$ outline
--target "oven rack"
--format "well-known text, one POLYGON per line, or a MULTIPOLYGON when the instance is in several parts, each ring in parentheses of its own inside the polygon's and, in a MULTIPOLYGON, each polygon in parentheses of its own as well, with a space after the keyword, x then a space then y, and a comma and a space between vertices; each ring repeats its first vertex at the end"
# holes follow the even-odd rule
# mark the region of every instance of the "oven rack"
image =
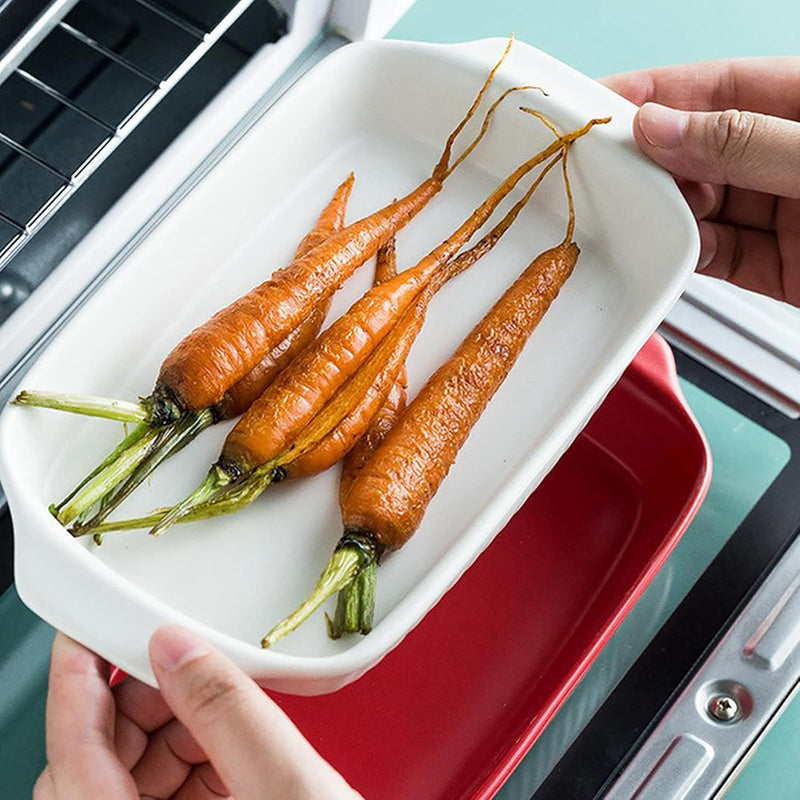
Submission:
MULTIPOLYGON (((4 207, 4 198, 0 196, 0 220, 11 232, 11 237, 0 246, 0 271, 4 268, 17 253, 87 180, 164 98, 186 74, 229 29, 256 0, 239 0, 227 3, 222 14, 213 25, 201 25, 168 5, 168 0, 128 0, 194 40, 195 44, 178 64, 163 75, 154 74, 64 19, 56 22, 50 36, 57 31, 98 56, 107 64, 112 64, 139 80, 147 87, 142 96, 114 124, 87 109, 76 99, 54 87, 25 67, 25 60, 12 69, 6 79, 14 76, 55 102, 60 109, 67 109, 95 128, 102 138, 92 149, 82 155, 77 167, 66 170, 34 151, 30 145, 16 139, 4 130, 0 119, 0 143, 17 157, 55 179, 57 186, 35 210, 21 218, 4 207)), ((31 49, 31 54, 47 40, 43 40, 31 49)), ((79 0, 78 5, 89 0, 79 0)))

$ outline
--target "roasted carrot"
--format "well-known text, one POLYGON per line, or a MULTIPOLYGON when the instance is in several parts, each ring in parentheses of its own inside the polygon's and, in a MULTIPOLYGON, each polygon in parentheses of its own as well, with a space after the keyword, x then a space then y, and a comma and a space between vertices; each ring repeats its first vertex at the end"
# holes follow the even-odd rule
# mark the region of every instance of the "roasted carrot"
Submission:
MULTIPOLYGON (((104 519, 150 475, 166 459, 185 446, 211 424, 238 416, 257 398, 280 371, 317 336, 330 307, 332 296, 313 309, 310 315, 247 375, 228 390, 220 402, 210 409, 184 415, 180 420, 162 428, 148 431, 148 426, 140 424, 65 500, 50 509, 64 525, 76 519, 75 534, 83 534, 104 519), (87 522, 83 522, 82 517, 100 499, 102 508, 87 522), (123 481, 122 485, 114 492, 115 487, 123 481)), ((354 173, 350 174, 338 187, 320 214, 314 227, 301 241, 296 250, 296 257, 302 257, 344 227, 346 210, 354 182, 354 173)))
MULTIPOLYGON (((354 411, 346 417, 309 452, 289 463, 285 468, 288 478, 312 475, 322 471, 338 461, 340 452, 345 452, 345 463, 348 459, 353 439, 356 447, 360 440, 359 431, 364 430, 363 421, 354 419, 354 411), (345 426, 348 419, 352 421, 350 426, 345 426)), ((363 436, 367 436, 382 408, 389 402, 397 403, 400 394, 404 395, 405 389, 406 371, 403 363, 387 393, 382 374, 368 391, 368 395, 376 397, 380 407, 377 413, 372 413, 372 404, 366 399, 360 405, 362 418, 371 419, 363 436)), ((397 275, 396 252, 396 240, 394 236, 376 253, 375 279, 372 285, 381 285, 397 275)))
POLYGON ((231 469, 232 477, 269 462, 287 449, 299 433, 350 376, 354 374, 431 279, 489 217, 500 202, 529 171, 559 151, 563 145, 588 131, 594 122, 556 141, 516 169, 469 217, 453 234, 414 267, 401 273, 389 281, 373 288, 357 301, 345 315, 335 322, 277 378, 239 421, 226 440, 221 459, 223 469, 231 469))
POLYGON ((574 207, 566 170, 566 141, 562 163, 569 210, 567 233, 561 243, 538 256, 473 329, 451 357, 429 379, 352 482, 342 504, 344 533, 310 597, 264 637, 261 646, 268 647, 305 620, 330 594, 341 591, 335 619, 329 623, 329 634, 336 637, 344 632, 368 632, 371 627, 376 564, 384 553, 401 548, 417 529, 425 511, 477 420, 507 375, 529 337, 573 270, 580 250, 572 240, 574 229, 574 207))
MULTIPOLYGON (((157 536, 196 506, 209 500, 231 483, 241 481, 254 470, 266 465, 281 466, 286 453, 296 446, 295 439, 315 418, 347 380, 358 371, 429 282, 486 221, 498 205, 527 173, 591 129, 598 121, 594 119, 580 128, 562 136, 514 170, 456 231, 415 266, 383 284, 372 288, 335 322, 276 379, 242 417, 226 439, 221 455, 199 487, 187 498, 175 506, 150 533, 157 536)), ((342 417, 351 409, 344 408, 342 417)))
MULTIPOLYGON (((405 407, 407 384, 406 370, 404 365, 400 370, 388 393, 366 429, 343 459, 340 480, 340 501, 346 494, 352 480, 394 423, 401 410, 405 407)), ((393 238, 378 254, 376 266, 376 283, 384 283, 397 274, 395 241, 393 238)), ((293 464, 294 472, 303 465, 293 464)))
MULTIPOLYGON (((423 323, 430 298, 447 281, 473 264, 496 244, 521 211, 547 173, 562 156, 557 155, 542 171, 523 196, 505 215, 500 222, 473 247, 446 263, 445 268, 435 275, 390 333, 378 346, 363 366, 338 391, 334 397, 281 454, 230 485, 224 484, 225 474, 218 464, 213 467, 206 482, 181 508, 176 520, 193 520, 235 511, 254 500, 271 482, 327 469, 343 457, 356 440, 361 437, 404 368, 408 353, 423 323), (215 490, 213 483, 222 483, 222 488, 215 490)), ((160 511, 146 517, 101 525, 96 530, 101 533, 110 530, 124 530, 155 525, 158 532, 165 520, 170 524, 169 515, 160 511)))
POLYGON ((369 531, 381 551, 399 549, 416 530, 428 504, 438 489, 472 428, 519 354, 528 336, 552 302, 576 263, 579 250, 573 242, 565 242, 540 255, 506 293, 501 300, 439 371, 435 373, 375 453, 349 491, 343 519, 347 531, 369 531))
MULTIPOLYGON (((490 72, 473 103, 448 139, 432 174, 409 194, 330 237, 307 254, 276 273, 273 277, 213 316, 209 321, 186 336, 164 360, 153 392, 137 404, 98 398, 84 398, 41 392, 20 393, 14 403, 44 406, 159 426, 176 421, 183 413, 201 411, 218 403, 229 388, 246 375, 362 264, 374 255, 379 247, 422 210, 441 189, 454 167, 450 162, 453 143, 465 124, 474 114, 511 46, 511 38, 504 53, 490 72)), ((487 126, 486 120, 469 151, 482 138, 487 126)), ((491 116, 493 105, 486 116, 491 116)))

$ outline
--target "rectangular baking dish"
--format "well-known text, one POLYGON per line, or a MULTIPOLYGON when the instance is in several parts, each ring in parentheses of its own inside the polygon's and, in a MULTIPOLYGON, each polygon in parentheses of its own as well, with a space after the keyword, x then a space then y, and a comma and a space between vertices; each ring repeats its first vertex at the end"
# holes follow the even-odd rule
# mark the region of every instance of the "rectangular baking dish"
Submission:
MULTIPOLYGON (((319 615, 270 652, 256 646, 264 632, 308 592, 339 534, 335 470, 305 482, 276 487, 258 503, 237 516, 179 528, 157 541, 142 533, 109 536, 101 549, 71 539, 47 512, 47 504, 64 494, 120 436, 114 424, 10 407, 0 423, 0 471, 16 526, 16 583, 22 599, 45 619, 141 679, 152 681, 145 645, 154 627, 167 622, 182 623, 204 634, 265 686, 309 695, 332 691, 360 676, 402 640, 503 527, 573 440, 624 369, 678 297, 695 264, 698 245, 694 220, 670 178, 639 155, 629 133, 634 107, 584 76, 529 46, 517 42, 496 80, 493 96, 511 85, 538 83, 550 93, 524 97, 566 130, 610 113, 614 119, 576 144, 569 156, 578 216, 579 266, 471 436, 413 540, 380 567, 375 630, 366 638, 329 641, 319 615)), ((285 263, 333 189, 351 169, 358 175, 349 215, 354 220, 409 190, 429 174, 444 140, 505 44, 498 39, 451 46, 381 41, 351 45, 328 57, 272 108, 135 249, 50 346, 26 377, 25 386, 129 397, 148 393, 163 357, 183 334, 285 263)), ((438 294, 408 364, 413 393, 532 258, 564 236, 564 189, 554 175, 491 256, 438 294)), ((465 218, 508 171, 547 143, 551 134, 510 103, 500 109, 490 134, 420 217, 397 237, 401 266, 411 265, 465 218)), ((126 515, 173 502, 196 485, 217 453, 225 430, 220 426, 175 458, 126 506, 126 515)), ((338 294, 332 313, 341 313, 372 279, 365 268, 338 294)))

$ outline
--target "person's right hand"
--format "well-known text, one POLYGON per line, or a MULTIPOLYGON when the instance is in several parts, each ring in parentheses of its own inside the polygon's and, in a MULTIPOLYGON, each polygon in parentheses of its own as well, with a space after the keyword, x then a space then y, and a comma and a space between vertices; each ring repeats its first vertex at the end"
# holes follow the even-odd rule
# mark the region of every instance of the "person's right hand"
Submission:
POLYGON ((642 151, 674 175, 699 223, 701 242, 699 271, 800 306, 800 57, 726 60, 647 70, 611 76, 602 82, 640 107, 634 123, 634 135, 642 151))

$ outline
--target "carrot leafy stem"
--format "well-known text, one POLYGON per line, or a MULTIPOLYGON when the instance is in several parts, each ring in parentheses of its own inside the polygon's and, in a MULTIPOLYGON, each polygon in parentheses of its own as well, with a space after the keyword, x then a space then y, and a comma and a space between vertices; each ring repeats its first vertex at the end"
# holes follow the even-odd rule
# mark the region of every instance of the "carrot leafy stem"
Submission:
MULTIPOLYGON (((371 565, 375 565, 377 558, 377 546, 371 538, 354 533, 347 533, 342 539, 323 570, 314 589, 305 601, 288 616, 278 623, 261 641, 262 648, 268 648, 300 625, 330 596, 344 589, 359 577, 371 565)), ((375 603, 369 600, 369 624, 371 628, 371 610, 375 603)), ((371 591, 374 598, 374 572, 371 591)), ((361 616, 356 612, 355 617, 361 616)))
POLYGON ((149 532, 154 536, 160 536, 173 524, 188 514, 195 508, 212 499, 234 481, 231 475, 218 464, 214 464, 204 480, 189 496, 175 506, 166 514, 159 521, 149 532))
POLYGON ((335 614, 332 620, 326 613, 327 630, 330 638, 337 639, 346 633, 360 633, 364 635, 368 634, 372 628, 375 602, 376 562, 372 560, 362 569, 354 579, 339 592, 335 614))
POLYGON ((38 407, 67 411, 73 413, 127 422, 138 423, 149 421, 149 412, 144 404, 98 396, 67 393, 30 390, 23 390, 10 402, 14 405, 38 407))
POLYGON ((160 430, 151 429, 125 450, 110 464, 85 483, 83 487, 67 502, 56 511, 56 517, 65 526, 82 515, 103 498, 110 490, 134 471, 144 458, 150 453, 160 437, 160 430))

